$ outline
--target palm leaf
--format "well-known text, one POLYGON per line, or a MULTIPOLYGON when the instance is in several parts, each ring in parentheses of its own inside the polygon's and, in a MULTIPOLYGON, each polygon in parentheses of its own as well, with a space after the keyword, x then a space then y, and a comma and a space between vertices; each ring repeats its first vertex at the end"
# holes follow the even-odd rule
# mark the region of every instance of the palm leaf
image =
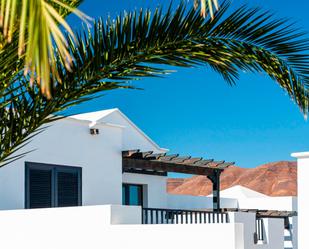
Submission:
POLYGON ((276 81, 298 105, 305 115, 308 111, 309 56, 308 54, 309 42, 302 33, 285 19, 276 19, 271 13, 255 8, 241 7, 230 14, 226 13, 230 5, 227 0, 211 21, 205 19, 195 12, 193 8, 188 10, 183 3, 173 12, 169 9, 166 14, 162 15, 161 9, 157 9, 152 16, 149 10, 137 12, 125 13, 122 17, 118 17, 113 21, 97 21, 93 30, 88 30, 77 36, 77 42, 70 42, 71 52, 76 59, 72 69, 75 74, 67 73, 66 77, 72 77, 72 81, 78 71, 88 79, 132 80, 144 76, 151 76, 168 73, 166 70, 151 66, 151 64, 162 64, 186 67, 191 66, 206 65, 218 72, 230 84, 234 84, 242 71, 264 73, 276 81))
POLYGON ((212 19, 214 16, 214 8, 216 12, 217 11, 219 10, 219 5, 218 0, 194 0, 194 8, 197 9, 200 5, 200 12, 202 17, 203 15, 204 19, 207 15, 207 11, 209 11, 209 13, 212 19))
POLYGON ((69 69, 73 58, 68 51, 67 44, 60 26, 74 38, 74 34, 64 18, 64 16, 70 13, 74 13, 81 18, 87 20, 86 16, 75 7, 80 4, 81 0, 28 0, 9 0, 0 2, 0 27, 3 35, 8 43, 12 42, 14 33, 19 32, 19 44, 18 53, 19 57, 25 56, 25 74, 29 73, 31 76, 31 83, 35 77, 41 88, 42 92, 50 98, 50 88, 52 83, 60 79, 58 76, 54 59, 54 48, 59 51, 64 65, 69 69), (52 79, 49 73, 53 73, 52 79))
POLYGON ((41 93, 37 83, 30 87, 28 83, 31 77, 17 73, 12 77, 8 77, 10 87, 2 92, 3 99, 8 100, 10 104, 8 108, 1 108, 0 134, 2 135, 0 143, 0 161, 9 160, 16 150, 43 125, 54 121, 56 117, 52 115, 69 107, 94 98, 109 90, 130 87, 127 83, 142 77, 153 77, 165 75, 172 72, 165 69, 165 65, 184 67, 208 66, 220 74, 231 85, 235 84, 241 71, 263 73, 269 76, 282 87, 297 104, 304 114, 308 113, 309 58, 308 54, 309 42, 296 28, 285 20, 275 18, 271 13, 246 7, 242 7, 228 14, 229 2, 224 2, 212 19, 205 19, 193 8, 187 8, 183 3, 174 11, 170 7, 164 15, 160 8, 152 13, 148 10, 135 11, 119 16, 114 20, 109 19, 96 21, 92 29, 87 29, 77 34, 75 40, 67 36, 69 53, 75 58, 70 71, 63 65, 60 52, 55 53, 55 61, 62 84, 55 84, 51 91, 53 97, 50 101, 41 93))

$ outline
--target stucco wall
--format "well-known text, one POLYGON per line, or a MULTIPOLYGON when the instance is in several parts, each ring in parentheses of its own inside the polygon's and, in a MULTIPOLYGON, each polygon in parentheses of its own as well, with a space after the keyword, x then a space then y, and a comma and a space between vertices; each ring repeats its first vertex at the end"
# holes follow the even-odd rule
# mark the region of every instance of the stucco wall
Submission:
MULTIPOLYGON (((177 209, 203 209, 207 208, 209 209, 213 208, 213 201, 212 197, 202 196, 179 195, 174 195, 168 194, 167 197, 167 206, 168 208, 177 209)), ((221 208, 237 208, 237 201, 236 199, 224 198, 220 198, 221 208)))
POLYGON ((142 134, 137 126, 130 121, 125 115, 118 111, 115 111, 103 118, 102 121, 103 122, 111 123, 120 125, 124 126, 123 133, 123 150, 130 150, 139 149, 142 151, 154 151, 154 153, 161 153, 165 151, 160 148, 154 143, 149 138, 146 134, 142 134))
POLYGON ((297 211, 297 207, 295 204, 297 198, 295 197, 265 197, 261 198, 238 198, 239 208, 248 209, 252 209, 271 210, 297 211))
POLYGON ((166 185, 167 177, 161 176, 150 175, 136 174, 128 173, 124 173, 123 176, 123 183, 140 184, 144 186, 144 191, 143 195, 144 199, 144 207, 159 208, 167 208, 167 200, 166 185))
POLYGON ((256 230, 255 223, 256 219, 256 215, 253 213, 230 212, 229 214, 230 222, 235 223, 240 223, 244 224, 244 249, 284 249, 284 226, 283 219, 264 219, 265 242, 263 244, 259 243, 260 244, 254 244, 254 234, 256 230))
POLYGON ((295 153, 291 155, 297 158, 298 191, 298 217, 297 221, 298 227, 298 249, 305 249, 309 248, 308 224, 309 218, 309 197, 308 193, 309 185, 309 152, 305 152, 301 153, 295 153))
POLYGON ((0 209, 17 209, 24 208, 25 184, 25 161, 36 162, 69 166, 77 166, 82 167, 82 199, 83 205, 110 204, 121 204, 122 160, 121 154, 122 148, 122 129, 117 127, 102 125, 100 127, 100 134, 96 136, 90 135, 88 123, 69 120, 62 120, 54 123, 46 130, 35 138, 23 151, 35 150, 23 158, 4 167, 0 168, 0 209))
POLYGON ((21 248, 26 249, 66 249, 70 248, 79 249, 85 248, 98 249, 106 248, 115 249, 123 248, 130 249, 142 249, 175 248, 179 249, 200 248, 245 249, 243 245, 243 224, 200 224, 196 225, 192 224, 188 225, 141 225, 132 220, 132 216, 140 217, 141 212, 137 207, 89 206, 87 207, 59 208, 47 209, 23 210, 0 211, 0 248, 11 249, 21 248), (131 219, 133 225, 110 225, 117 215, 122 215, 117 223, 130 223, 127 218, 131 219))
MULTIPOLYGON (((166 189, 166 185, 167 177, 151 175, 136 174, 128 173, 123 173, 123 182, 125 183, 140 184, 144 186, 144 207, 158 208, 179 209, 204 209, 213 207, 213 202, 211 197, 201 196, 175 195, 167 194, 166 189)), ((221 198, 221 208, 237 208, 237 200, 228 198, 221 198)))

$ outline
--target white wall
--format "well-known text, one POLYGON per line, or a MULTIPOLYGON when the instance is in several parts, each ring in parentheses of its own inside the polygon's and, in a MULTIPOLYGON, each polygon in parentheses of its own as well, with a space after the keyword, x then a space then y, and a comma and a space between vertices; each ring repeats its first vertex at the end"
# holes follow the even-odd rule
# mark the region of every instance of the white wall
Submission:
MULTIPOLYGON (((167 194, 166 185, 167 177, 162 176, 150 175, 127 173, 123 173, 123 183, 139 184, 143 185, 144 189, 144 207, 158 208, 179 209, 204 209, 213 208, 213 202, 211 197, 203 196, 177 195, 167 194)), ((237 208, 237 200, 228 198, 221 198, 221 208, 237 208)))
POLYGON ((122 148, 122 128, 105 125, 100 125, 100 134, 96 136, 90 135, 88 122, 69 120, 65 119, 54 123, 46 130, 35 138, 23 151, 35 150, 23 158, 4 167, 0 168, 0 209, 19 209, 24 208, 25 184, 25 161, 62 165, 82 167, 82 195, 83 205, 110 204, 121 204, 122 168, 122 158, 121 154, 122 148))
MULTIPOLYGON (((178 195, 167 194, 167 207, 173 209, 212 209, 213 207, 213 201, 212 197, 202 196, 179 195, 178 195)), ((237 208, 238 204, 236 199, 224 198, 220 198, 221 208, 237 208)))
POLYGON ((130 216, 140 216, 140 209, 132 207, 126 211, 127 207, 95 206, 89 206, 87 207, 59 208, 47 209, 22 210, 0 211, 0 248, 11 249, 21 248, 26 249, 69 249, 67 248, 82 249, 88 248, 95 249, 104 248, 117 249, 121 248, 132 249, 142 249, 175 248, 179 249, 200 248, 248 249, 243 246, 243 224, 220 224, 176 225, 142 225, 136 224, 134 220, 132 225, 110 225, 114 219, 113 216, 118 216, 120 211, 122 217, 118 222, 130 223, 122 214, 126 213, 130 216))
POLYGON ((292 211, 296 211, 298 207, 295 207, 295 201, 298 197, 264 197, 262 198, 242 198, 238 199, 239 207, 239 208, 246 209, 252 209, 271 210, 275 210, 292 211))
POLYGON ((309 197, 308 193, 309 185, 309 152, 305 152, 301 153, 293 153, 292 156, 297 158, 298 192, 298 218, 297 222, 298 226, 298 249, 305 249, 309 248, 308 224, 309 220, 309 197))
POLYGON ((264 244, 254 244, 254 234, 256 231, 255 223, 256 219, 256 213, 234 212, 229 213, 230 222, 238 223, 242 223, 244 227, 244 249, 284 249, 284 224, 283 219, 263 219, 264 223, 265 233, 266 239, 264 244))
POLYGON ((162 149, 156 144, 134 124, 123 114, 119 111, 115 111, 105 117, 100 121, 103 121, 109 123, 116 124, 124 126, 123 135, 123 150, 130 150, 139 149, 142 151, 152 151, 155 153, 159 153, 166 152, 166 150, 162 149))
POLYGON ((167 200, 166 185, 167 177, 162 176, 148 175, 140 174, 124 173, 122 179, 123 183, 140 184, 144 186, 144 191, 143 195, 144 199, 144 206, 146 207, 157 208, 167 208, 167 200))

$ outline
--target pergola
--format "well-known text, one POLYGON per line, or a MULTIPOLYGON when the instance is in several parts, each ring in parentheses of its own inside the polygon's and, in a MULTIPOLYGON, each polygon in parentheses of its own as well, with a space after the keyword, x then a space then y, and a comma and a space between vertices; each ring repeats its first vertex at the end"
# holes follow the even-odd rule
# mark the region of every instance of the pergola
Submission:
POLYGON ((178 154, 170 155, 165 154, 167 153, 158 154, 154 154, 153 151, 143 152, 138 151, 140 150, 131 150, 127 151, 123 151, 122 156, 123 164, 123 172, 134 173, 148 174, 157 175, 161 175, 166 176, 168 172, 189 174, 196 175, 202 175, 206 176, 212 182, 213 196, 213 210, 220 212, 220 176, 224 169, 234 164, 234 162, 216 161, 213 159, 204 159, 201 157, 196 158, 188 156, 179 156, 178 154))

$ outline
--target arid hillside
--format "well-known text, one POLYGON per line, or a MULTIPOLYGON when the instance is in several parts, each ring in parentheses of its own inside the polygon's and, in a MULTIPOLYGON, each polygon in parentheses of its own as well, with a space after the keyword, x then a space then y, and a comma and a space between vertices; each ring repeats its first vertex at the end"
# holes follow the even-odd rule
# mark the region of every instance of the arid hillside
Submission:
MULTIPOLYGON (((297 196, 297 169, 296 162, 282 161, 278 161, 280 162, 268 163, 255 168, 242 168, 235 166, 231 166, 222 173, 221 180, 221 190, 237 185, 240 185, 262 193, 271 196, 297 196)), ((173 194, 196 195, 207 195, 211 194, 211 182, 204 176, 195 176, 193 177, 184 179, 182 178, 172 178, 168 179, 167 187, 167 191, 173 194)))

